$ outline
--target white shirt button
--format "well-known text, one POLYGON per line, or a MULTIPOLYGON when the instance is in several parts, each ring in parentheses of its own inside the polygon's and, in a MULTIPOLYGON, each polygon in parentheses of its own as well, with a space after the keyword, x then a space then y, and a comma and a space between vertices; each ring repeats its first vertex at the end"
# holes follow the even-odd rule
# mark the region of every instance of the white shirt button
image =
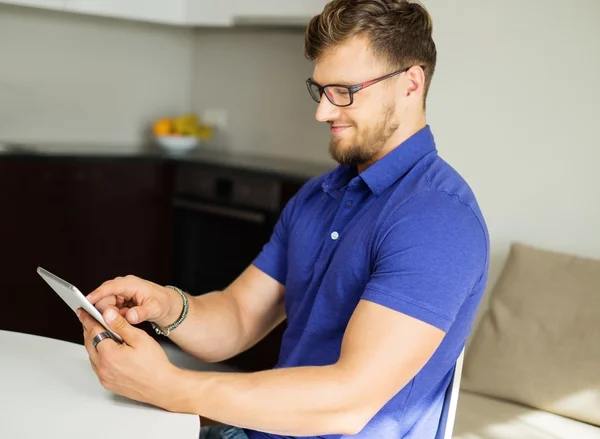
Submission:
POLYGON ((335 231, 331 233, 331 239, 333 240, 337 240, 339 237, 339 233, 335 231))

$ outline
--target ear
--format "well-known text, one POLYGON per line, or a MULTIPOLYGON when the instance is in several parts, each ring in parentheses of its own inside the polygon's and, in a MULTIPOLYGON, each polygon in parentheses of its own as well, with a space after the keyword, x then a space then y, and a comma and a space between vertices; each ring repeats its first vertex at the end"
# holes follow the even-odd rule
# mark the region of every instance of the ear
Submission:
POLYGON ((425 85, 425 77, 423 69, 419 66, 412 66, 406 73, 408 84, 406 90, 406 96, 416 96, 420 97, 423 93, 425 85))

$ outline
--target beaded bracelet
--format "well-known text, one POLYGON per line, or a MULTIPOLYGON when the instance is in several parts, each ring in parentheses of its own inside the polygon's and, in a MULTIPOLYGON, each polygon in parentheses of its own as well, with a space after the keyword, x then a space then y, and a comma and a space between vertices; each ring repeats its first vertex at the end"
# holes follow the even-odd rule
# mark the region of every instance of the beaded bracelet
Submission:
POLYGON ((166 333, 157 325, 153 321, 151 324, 156 333, 159 335, 169 336, 172 330, 178 327, 184 320, 187 316, 189 308, 189 302, 187 297, 185 293, 180 289, 174 286, 166 285, 167 288, 170 288, 178 292, 181 296, 183 300, 183 309, 181 314, 178 320, 172 324, 166 327, 166 333))

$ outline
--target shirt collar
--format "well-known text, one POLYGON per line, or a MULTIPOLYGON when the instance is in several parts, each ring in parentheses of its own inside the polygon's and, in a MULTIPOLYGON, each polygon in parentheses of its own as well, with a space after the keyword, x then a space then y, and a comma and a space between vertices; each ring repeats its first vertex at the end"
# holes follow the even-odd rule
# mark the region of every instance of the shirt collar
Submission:
POLYGON ((323 190, 328 193, 341 189, 351 181, 362 179, 372 192, 378 196, 404 175, 424 156, 432 152, 437 152, 434 138, 429 125, 425 127, 414 134, 382 158, 376 162, 358 176, 355 167, 344 166, 340 165, 332 171, 322 184, 323 190))
POLYGON ((376 162, 359 175, 374 194, 378 196, 404 175, 421 159, 426 155, 432 152, 437 152, 434 137, 428 124, 425 127, 410 137, 382 158, 376 162))
POLYGON ((322 189, 327 193, 331 195, 336 191, 340 190, 345 186, 358 175, 355 167, 347 166, 343 165, 339 165, 334 169, 327 175, 322 184, 322 189))

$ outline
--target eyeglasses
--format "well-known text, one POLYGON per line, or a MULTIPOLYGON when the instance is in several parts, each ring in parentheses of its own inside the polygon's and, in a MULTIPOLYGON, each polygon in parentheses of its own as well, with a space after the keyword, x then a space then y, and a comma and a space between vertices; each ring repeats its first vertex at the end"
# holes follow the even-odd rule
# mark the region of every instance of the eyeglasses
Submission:
POLYGON ((340 107, 347 107, 353 104, 354 94, 359 91, 384 80, 405 72, 410 69, 410 66, 375 79, 354 85, 330 84, 323 86, 320 85, 310 78, 305 81, 309 92, 313 100, 318 103, 322 102, 320 97, 324 94, 333 105, 340 107))

